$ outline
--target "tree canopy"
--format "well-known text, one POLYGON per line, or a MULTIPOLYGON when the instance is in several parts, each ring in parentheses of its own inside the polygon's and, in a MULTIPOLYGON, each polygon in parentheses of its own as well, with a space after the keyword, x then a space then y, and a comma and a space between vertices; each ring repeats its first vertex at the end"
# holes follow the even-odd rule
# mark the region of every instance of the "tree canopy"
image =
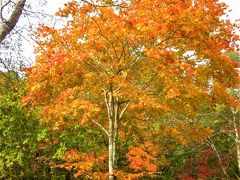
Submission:
MULTIPOLYGON (((147 136, 146 127, 150 126, 155 123, 162 123, 165 119, 170 117, 185 123, 190 119, 195 118, 204 108, 223 103, 229 105, 237 104, 237 100, 228 95, 226 89, 238 87, 239 79, 235 69, 237 65, 223 52, 237 50, 236 42, 240 38, 233 32, 237 25, 221 18, 225 13, 226 5, 216 0, 184 0, 180 1, 172 0, 133 0, 131 1, 115 2, 97 1, 93 4, 86 1, 81 2, 75 1, 68 3, 56 14, 66 19, 66 24, 58 28, 49 27, 44 25, 40 26, 35 34, 38 42, 36 49, 36 63, 32 68, 26 69, 28 82, 29 94, 23 98, 24 105, 29 105, 37 110, 43 121, 52 123, 51 128, 60 131, 75 125, 83 126, 93 124, 105 133, 108 139, 108 165, 109 179, 113 179, 114 174, 120 173, 114 171, 117 167, 117 153, 119 137, 122 133, 128 136, 134 134, 147 136)), ((184 145, 188 144, 186 137, 200 141, 213 134, 209 129, 196 126, 194 130, 186 125, 182 126, 180 122, 179 127, 196 135, 191 136, 186 135, 181 138, 175 128, 166 128, 164 133, 169 133, 184 145)), ((143 151, 144 147, 139 146, 135 153, 138 152, 152 163, 154 157, 145 155, 143 151)), ((148 171, 156 172, 158 167, 149 163, 148 171)), ((85 170, 79 170, 79 176, 88 171, 89 165, 84 164, 85 170)), ((156 151, 154 145, 147 143, 148 148, 153 152, 153 156, 156 151)), ((74 151, 70 151, 72 156, 81 158, 74 151)), ((128 155, 133 160, 131 148, 128 155)), ((94 164, 92 159, 90 165, 94 164)), ((139 166, 135 164, 138 170, 139 166)))

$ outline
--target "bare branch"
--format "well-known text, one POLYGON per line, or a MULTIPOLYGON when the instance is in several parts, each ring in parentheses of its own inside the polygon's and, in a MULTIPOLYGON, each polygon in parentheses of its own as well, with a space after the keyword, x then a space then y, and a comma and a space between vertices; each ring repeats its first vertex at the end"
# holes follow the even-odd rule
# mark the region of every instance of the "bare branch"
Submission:
POLYGON ((123 8, 127 8, 127 6, 123 6, 119 4, 116 4, 112 3, 108 5, 109 4, 104 5, 100 5, 94 4, 86 0, 82 0, 82 2, 86 3, 94 7, 116 7, 123 8))
POLYGON ((228 173, 226 171, 221 158, 216 148, 214 143, 210 137, 206 138, 206 140, 207 142, 215 153, 221 166, 221 168, 223 172, 227 179, 229 179, 228 173))
POLYGON ((127 109, 130 104, 130 102, 128 103, 127 104, 121 112, 119 116, 119 119, 121 119, 124 114, 125 113, 127 109))
POLYGON ((100 129, 104 131, 107 136, 109 136, 109 134, 107 130, 100 124, 94 120, 92 118, 91 120, 92 122, 97 125, 100 129))
POLYGON ((7 2, 6 2, 3 6, 1 1, 1 5, 0 14, 1 18, 0 16, 2 22, 3 20, 4 22, 3 13, 3 9, 12 1, 10 0, 7 2))

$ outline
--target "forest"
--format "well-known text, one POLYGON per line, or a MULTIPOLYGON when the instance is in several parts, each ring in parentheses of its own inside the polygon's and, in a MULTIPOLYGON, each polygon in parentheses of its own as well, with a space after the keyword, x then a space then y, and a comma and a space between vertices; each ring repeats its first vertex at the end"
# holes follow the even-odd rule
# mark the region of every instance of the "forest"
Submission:
POLYGON ((34 10, 34 6, 46 8, 46 1, 35 1, 39 4, 29 4, 29 0, 3 0, 0 4, 0 149, 0 179, 40 179, 63 180, 72 179, 115 180, 154 179, 171 180, 240 179, 240 57, 239 36, 240 20, 232 21, 228 18, 228 5, 218 0, 72 0, 67 2, 52 16, 34 10), (27 40, 34 49, 34 55, 27 59, 24 55, 27 40), (26 28, 20 26, 23 22, 22 17, 34 24, 26 28))

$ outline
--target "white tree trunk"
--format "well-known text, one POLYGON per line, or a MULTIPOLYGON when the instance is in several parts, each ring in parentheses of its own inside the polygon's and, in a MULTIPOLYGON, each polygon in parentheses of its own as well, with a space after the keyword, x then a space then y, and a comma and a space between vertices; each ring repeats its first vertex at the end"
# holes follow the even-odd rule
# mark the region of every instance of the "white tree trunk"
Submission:
POLYGON ((114 162, 113 158, 114 154, 113 141, 113 129, 111 125, 113 124, 109 122, 109 144, 108 148, 109 152, 109 159, 108 164, 109 162, 108 166, 109 164, 109 180, 113 180, 114 178, 113 172, 114 168, 114 162))
POLYGON ((238 124, 239 126, 238 122, 239 123, 236 118, 237 111, 232 110, 234 111, 232 111, 233 115, 233 120, 235 135, 235 140, 237 151, 237 157, 238 169, 240 173, 240 142, 239 135, 238 124))
MULTIPOLYGON (((126 106, 121 110, 120 105, 120 103, 118 97, 114 97, 113 91, 111 90, 108 91, 104 90, 105 101, 107 109, 109 125, 109 129, 108 132, 105 133, 108 134, 109 146, 108 144, 109 158, 108 162, 109 170, 109 180, 113 180, 114 178, 114 169, 117 168, 117 164, 116 151, 117 147, 118 131, 118 124, 120 119, 122 118, 126 111, 130 103, 128 102, 126 106)), ((103 129, 104 131, 104 128, 100 128, 103 129)))
POLYGON ((105 102, 107 107, 109 127, 108 137, 109 143, 108 147, 109 155, 108 163, 109 171, 109 180, 113 180, 114 178, 113 169, 114 171, 114 163, 115 149, 113 140, 114 134, 113 130, 114 132, 113 123, 114 123, 113 118, 114 111, 113 110, 113 105, 114 107, 113 100, 113 95, 112 91, 106 91, 104 92, 105 98, 105 102))
POLYGON ((113 163, 114 168, 117 168, 116 150, 117 144, 118 129, 119 113, 119 109, 118 98, 116 98, 114 102, 114 117, 113 132, 113 161, 114 165, 113 163))

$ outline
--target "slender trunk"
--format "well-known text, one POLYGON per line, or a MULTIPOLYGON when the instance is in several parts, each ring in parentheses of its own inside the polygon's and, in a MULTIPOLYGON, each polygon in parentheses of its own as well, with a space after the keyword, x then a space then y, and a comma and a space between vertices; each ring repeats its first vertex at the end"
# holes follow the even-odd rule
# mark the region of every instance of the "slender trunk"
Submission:
POLYGON ((238 123, 236 117, 236 111, 233 111, 233 120, 235 135, 235 140, 237 151, 237 155, 238 169, 240 173, 240 142, 238 128, 238 123))
POLYGON ((118 133, 118 124, 120 119, 122 118, 126 111, 128 106, 129 106, 129 102, 121 111, 120 104, 118 97, 114 97, 114 95, 112 89, 108 90, 110 91, 104 91, 105 98, 105 102, 107 107, 108 116, 109 124, 109 132, 107 132, 109 140, 109 144, 108 148, 109 152, 109 180, 113 180, 114 178, 114 169, 118 168, 117 167, 116 149, 117 145, 118 133))
POLYGON ((114 178, 113 169, 114 171, 114 163, 115 149, 113 145, 114 145, 113 141, 114 133, 113 122, 114 124, 113 117, 113 95, 112 91, 109 92, 105 91, 105 101, 107 108, 108 115, 109 127, 108 137, 109 143, 108 147, 109 155, 108 163, 109 169, 109 180, 113 180, 114 178))
POLYGON ((112 121, 109 121, 109 147, 108 145, 109 153, 109 180, 113 180, 114 178, 113 172, 114 168, 114 164, 113 157, 114 153, 113 144, 113 134, 112 121))
POLYGON ((215 146, 213 141, 212 141, 210 137, 208 139, 210 140, 208 141, 210 144, 212 149, 215 153, 218 159, 220 165, 223 172, 226 177, 226 179, 229 179, 229 177, 225 169, 221 158, 215 146))
POLYGON ((113 132, 113 161, 114 165, 113 163, 114 168, 117 168, 117 164, 116 153, 117 142, 118 130, 118 111, 119 107, 118 104, 118 99, 116 99, 114 105, 114 117, 113 132))

